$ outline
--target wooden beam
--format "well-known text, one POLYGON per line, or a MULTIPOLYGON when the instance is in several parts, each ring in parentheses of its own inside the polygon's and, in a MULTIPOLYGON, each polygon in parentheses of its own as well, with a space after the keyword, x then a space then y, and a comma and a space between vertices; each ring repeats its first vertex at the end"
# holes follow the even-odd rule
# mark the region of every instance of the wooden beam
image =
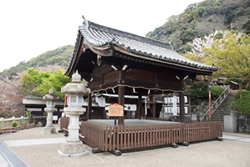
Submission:
POLYGON ((178 146, 178 144, 177 144, 173 142, 172 144, 171 142, 171 146, 174 148, 177 148, 178 146))
POLYGON ((185 146, 189 146, 189 143, 185 141, 181 143, 183 144, 181 145, 185 146))
MULTIPOLYGON (((118 89, 118 104, 125 106, 124 105, 124 97, 125 93, 124 95, 125 89, 125 87, 123 86, 119 86, 118 89)), ((124 125, 124 116, 123 117, 119 117, 118 120, 118 125, 124 125)), ((124 113, 122 114, 124 115, 124 113)))
POLYGON ((121 154, 122 154, 120 150, 114 150, 110 152, 117 156, 121 156, 121 154))
POLYGON ((103 151, 98 148, 92 148, 92 152, 93 154, 102 152, 103 151))

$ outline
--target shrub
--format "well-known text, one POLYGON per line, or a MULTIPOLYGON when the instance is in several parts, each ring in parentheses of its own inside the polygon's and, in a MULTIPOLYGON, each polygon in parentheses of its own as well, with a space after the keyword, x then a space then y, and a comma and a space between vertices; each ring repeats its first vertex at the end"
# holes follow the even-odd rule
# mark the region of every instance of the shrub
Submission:
POLYGON ((224 87, 216 86, 212 86, 210 87, 209 88, 210 92, 211 90, 212 96, 213 98, 217 99, 222 93, 225 89, 224 87))
POLYGON ((246 86, 246 90, 249 91, 250 91, 250 85, 248 83, 246 86))
POLYGON ((243 112, 247 114, 250 114, 250 102, 249 104, 250 98, 250 91, 242 91, 242 98, 240 98, 240 93, 238 92, 235 94, 233 103, 230 105, 230 109, 233 110, 240 111, 238 112, 243 112))
POLYGON ((31 111, 26 111, 25 116, 29 118, 31 117, 31 111))
POLYGON ((191 86, 189 90, 188 88, 185 92, 185 93, 190 94, 190 98, 192 99, 199 98, 208 98, 208 84, 204 81, 197 81, 199 82, 194 82, 191 86))
MULTIPOLYGON (((240 92, 236 92, 238 93, 235 93, 234 100, 235 101, 239 100, 240 98, 240 92)), ((242 91, 242 98, 248 95, 249 93, 249 91, 243 90, 242 91)))
POLYGON ((16 127, 18 124, 15 120, 12 124, 12 127, 16 127))
POLYGON ((186 90, 185 93, 189 94, 191 99, 201 98, 202 99, 208 99, 209 95, 209 91, 210 89, 211 93, 213 99, 217 99, 225 89, 225 88, 218 86, 214 86, 208 87, 208 84, 204 81, 197 81, 199 82, 194 82, 189 89, 186 90))

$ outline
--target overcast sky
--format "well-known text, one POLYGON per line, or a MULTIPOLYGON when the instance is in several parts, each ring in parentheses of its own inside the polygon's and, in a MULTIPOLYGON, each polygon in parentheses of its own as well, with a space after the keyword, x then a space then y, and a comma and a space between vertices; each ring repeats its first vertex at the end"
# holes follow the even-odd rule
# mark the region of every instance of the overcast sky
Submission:
POLYGON ((186 7, 190 4, 203 1, 203 0, 126 0, 124 1, 112 0, 31 0, 0 0, 0 54, 1 58, 0 63, 0 72, 11 67, 16 65, 22 61, 27 61, 47 51, 52 50, 65 45, 74 45, 76 40, 78 28, 82 23, 82 14, 88 20, 106 26, 132 33, 139 35, 144 36, 149 32, 162 25, 166 22, 168 17, 172 15, 177 15, 183 12, 186 7))

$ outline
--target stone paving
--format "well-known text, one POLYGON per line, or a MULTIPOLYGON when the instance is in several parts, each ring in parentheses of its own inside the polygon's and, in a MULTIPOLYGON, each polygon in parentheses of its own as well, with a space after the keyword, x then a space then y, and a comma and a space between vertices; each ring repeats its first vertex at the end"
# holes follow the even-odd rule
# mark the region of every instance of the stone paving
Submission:
MULTIPOLYGON (((59 134, 45 135, 41 134, 42 128, 35 128, 31 129, 23 130, 15 133, 5 134, 0 135, 0 140, 25 162, 31 167, 42 167, 46 166, 50 167, 65 166, 70 167, 85 166, 90 167, 95 166, 108 167, 134 167, 132 166, 141 167, 154 166, 159 167, 163 166, 184 167, 209 167, 213 166, 220 167, 250 167, 250 135, 234 133, 223 133, 223 141, 216 141, 218 140, 196 143, 192 143, 187 147, 179 145, 179 148, 165 147, 161 148, 135 152, 124 153, 120 156, 116 156, 108 152, 92 154, 90 147, 85 145, 85 149, 88 151, 88 155, 82 157, 76 158, 60 157, 56 151, 60 149, 61 143, 65 141, 63 134, 59 134)), ((2 156, 0 150, 0 166, 7 167, 11 166, 6 159, 2 156)))

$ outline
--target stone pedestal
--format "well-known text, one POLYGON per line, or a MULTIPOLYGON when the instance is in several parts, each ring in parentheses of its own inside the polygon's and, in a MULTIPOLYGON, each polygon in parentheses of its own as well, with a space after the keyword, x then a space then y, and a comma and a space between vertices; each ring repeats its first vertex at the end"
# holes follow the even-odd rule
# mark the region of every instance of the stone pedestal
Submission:
POLYGON ((82 142, 80 141, 76 141, 72 142, 70 141, 66 141, 66 142, 62 144, 60 150, 58 150, 58 154, 62 157, 80 157, 84 155, 87 155, 88 153, 88 151, 86 151, 82 142))
POLYGON ((41 133, 44 134, 49 134, 56 133, 56 130, 54 126, 53 128, 53 112, 57 111, 57 109, 55 108, 45 108, 45 112, 47 112, 47 120, 46 125, 43 129, 41 133))
POLYGON ((83 103, 83 95, 85 94, 89 94, 91 89, 87 89, 85 85, 80 82, 82 77, 78 74, 77 70, 76 73, 72 75, 72 83, 68 83, 66 86, 61 89, 61 92, 68 95, 67 105, 69 106, 64 109, 66 115, 70 116, 69 117, 69 121, 70 120, 68 128, 68 137, 66 141, 62 144, 60 150, 58 150, 58 154, 63 157, 79 157, 87 154, 89 152, 85 151, 83 143, 79 140, 79 116, 84 113, 86 109, 82 107, 83 103))
POLYGON ((69 132, 68 138, 67 138, 66 142, 61 145, 61 149, 57 151, 59 155, 65 157, 78 157, 84 155, 86 155, 88 152, 84 150, 84 145, 79 139, 79 116, 85 112, 85 108, 75 107, 67 107, 66 109, 65 107, 65 111, 69 116, 69 120, 70 120, 68 128, 69 132))

